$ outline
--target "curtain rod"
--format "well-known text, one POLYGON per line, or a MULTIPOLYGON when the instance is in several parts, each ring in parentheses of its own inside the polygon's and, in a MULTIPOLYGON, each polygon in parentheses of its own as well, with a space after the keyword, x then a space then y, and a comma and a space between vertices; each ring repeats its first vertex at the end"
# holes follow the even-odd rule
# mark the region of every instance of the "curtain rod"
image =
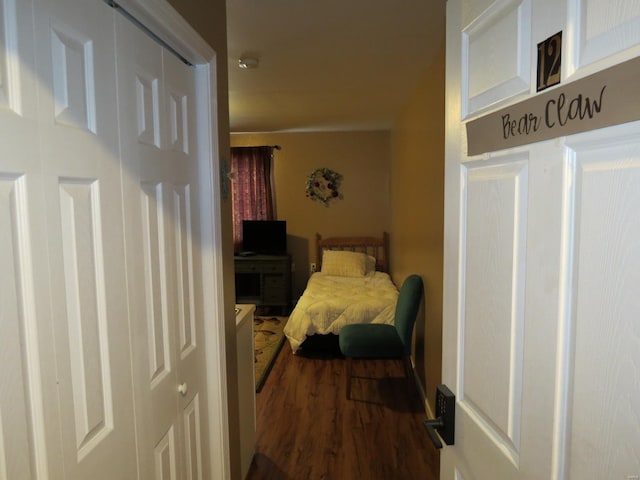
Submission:
MULTIPOLYGON (((279 145, 266 145, 263 147, 269 147, 276 150, 280 150, 283 148, 279 145)), ((260 148, 257 146, 252 146, 254 147, 248 146, 244 147, 240 146, 231 148, 260 148)))

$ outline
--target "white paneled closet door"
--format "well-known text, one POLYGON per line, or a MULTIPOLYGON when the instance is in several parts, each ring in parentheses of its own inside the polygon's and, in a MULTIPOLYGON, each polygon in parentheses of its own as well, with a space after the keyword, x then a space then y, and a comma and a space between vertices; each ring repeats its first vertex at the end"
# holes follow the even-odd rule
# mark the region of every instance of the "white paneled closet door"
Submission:
MULTIPOLYGON (((38 336, 39 317, 47 318, 48 300, 47 259, 43 225, 44 219, 37 130, 37 80, 34 73, 35 61, 33 46, 32 3, 27 1, 0 0, 0 479, 36 479, 46 468, 46 462, 36 456, 43 453, 44 440, 43 409, 40 392, 40 370, 38 336)), ((55 397, 51 403, 55 411, 55 397)))
POLYGON ((529 479, 578 480, 587 479, 637 479, 640 475, 638 440, 640 436, 640 333, 638 289, 640 258, 640 121, 471 157, 467 155, 465 123, 497 109, 536 95, 536 44, 562 30, 562 83, 568 83, 640 55, 640 3, 636 0, 605 1, 601 0, 449 0, 447 6, 447 108, 443 379, 457 395, 456 445, 442 451, 441 479, 529 479))
POLYGON ((198 169, 195 121, 195 75, 193 70, 123 17, 117 18, 118 58, 117 62, 124 194, 127 261, 134 349, 133 355, 142 478, 197 480, 208 477, 209 466, 203 455, 207 450, 205 374, 203 311, 200 259, 197 175, 198 169))
MULTIPOLYGON (((0 386, 0 480, 80 479, 205 479, 210 477, 203 318, 203 277, 201 265, 198 170, 211 174, 211 158, 198 156, 194 70, 160 47, 102 0, 0 0, 0 386)), ((183 46, 199 40, 184 24, 178 35, 183 46)), ((206 56, 213 53, 199 45, 198 50, 206 56)), ((162 15, 163 29, 171 22, 162 15)))
POLYGON ((51 306, 59 414, 60 442, 65 478, 73 479, 88 478, 97 479, 136 478, 137 474, 127 297, 117 121, 114 22, 114 11, 101 1, 38 0, 35 5, 35 30, 40 132, 39 153, 42 170, 51 292, 51 306))

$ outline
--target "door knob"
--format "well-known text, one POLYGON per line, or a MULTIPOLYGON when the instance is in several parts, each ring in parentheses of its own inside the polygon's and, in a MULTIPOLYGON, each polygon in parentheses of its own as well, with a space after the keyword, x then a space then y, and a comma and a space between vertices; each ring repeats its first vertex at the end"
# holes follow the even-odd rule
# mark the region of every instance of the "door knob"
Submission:
POLYGON ((178 387, 178 392, 183 396, 185 396, 187 394, 188 388, 186 382, 185 383, 181 383, 178 387))
POLYGON ((437 387, 436 400, 436 419, 428 419, 424 421, 424 426, 432 441, 435 447, 439 449, 443 447, 440 437, 448 445, 454 445, 455 431, 455 396, 446 385, 440 385, 437 387))
POLYGON ((428 419, 424 421, 424 426, 432 442, 437 449, 443 448, 443 445, 441 441, 436 432, 436 430, 443 427, 444 423, 440 417, 435 419, 428 419))

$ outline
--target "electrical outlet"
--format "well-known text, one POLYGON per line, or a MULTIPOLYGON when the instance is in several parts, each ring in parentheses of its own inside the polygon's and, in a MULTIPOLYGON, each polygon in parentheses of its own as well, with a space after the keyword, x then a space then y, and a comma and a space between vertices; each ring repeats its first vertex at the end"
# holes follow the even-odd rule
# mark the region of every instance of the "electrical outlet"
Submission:
POLYGON ((317 269, 316 264, 317 263, 310 263, 310 271, 311 273, 315 273, 317 269))

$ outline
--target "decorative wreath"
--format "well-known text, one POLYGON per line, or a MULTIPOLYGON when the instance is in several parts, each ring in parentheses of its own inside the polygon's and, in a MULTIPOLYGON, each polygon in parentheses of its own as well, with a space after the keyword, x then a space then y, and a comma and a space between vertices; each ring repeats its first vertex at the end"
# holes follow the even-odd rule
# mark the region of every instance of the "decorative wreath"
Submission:
POLYGON ((324 206, 328 207, 329 203, 332 199, 342 199, 343 195, 339 191, 340 184, 342 180, 342 175, 336 172, 326 168, 319 168, 312 172, 309 176, 306 183, 306 196, 312 200, 321 202, 324 206))

